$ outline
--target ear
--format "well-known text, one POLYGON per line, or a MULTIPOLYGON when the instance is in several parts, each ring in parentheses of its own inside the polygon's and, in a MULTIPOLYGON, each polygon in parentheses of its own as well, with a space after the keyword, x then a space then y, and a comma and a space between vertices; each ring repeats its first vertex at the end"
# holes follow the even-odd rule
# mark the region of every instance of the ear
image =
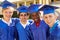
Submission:
POLYGON ((55 19, 59 18, 57 17, 59 16, 55 15, 55 19))
POLYGON ((59 15, 57 11, 55 13, 56 20, 59 15))

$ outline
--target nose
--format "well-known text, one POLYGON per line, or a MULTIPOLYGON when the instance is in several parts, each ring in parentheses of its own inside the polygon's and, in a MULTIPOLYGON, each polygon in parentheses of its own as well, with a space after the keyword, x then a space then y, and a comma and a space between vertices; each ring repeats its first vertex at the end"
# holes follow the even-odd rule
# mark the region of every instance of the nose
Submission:
POLYGON ((49 23, 51 19, 48 17, 47 20, 49 23))
POLYGON ((47 18, 48 22, 50 20, 48 16, 47 18))

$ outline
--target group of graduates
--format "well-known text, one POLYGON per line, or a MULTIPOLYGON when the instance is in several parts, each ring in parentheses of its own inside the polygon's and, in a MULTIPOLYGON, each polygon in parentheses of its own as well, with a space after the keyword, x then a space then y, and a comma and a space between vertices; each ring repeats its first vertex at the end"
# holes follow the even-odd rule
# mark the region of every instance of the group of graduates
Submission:
POLYGON ((28 7, 23 5, 17 8, 16 10, 19 12, 17 16, 19 16, 19 18, 12 18, 12 17, 14 10, 15 4, 12 3, 5 0, 6 1, 3 1, 1 5, 2 9, 2 12, 3 16, 1 20, 0 18, 0 40, 60 40, 60 21, 58 20, 57 19, 58 16, 56 12, 55 13, 55 9, 56 9, 60 8, 58 7, 47 5, 37 4, 33 4, 28 7), (43 20, 40 19, 40 15, 38 14, 41 14, 40 11, 43 11, 43 20), (31 16, 31 20, 29 20, 29 16, 31 16))

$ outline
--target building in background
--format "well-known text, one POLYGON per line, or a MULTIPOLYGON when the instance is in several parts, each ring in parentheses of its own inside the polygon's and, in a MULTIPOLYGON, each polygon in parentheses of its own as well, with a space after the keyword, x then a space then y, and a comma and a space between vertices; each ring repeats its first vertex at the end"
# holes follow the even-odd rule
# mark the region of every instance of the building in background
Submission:
MULTIPOLYGON (((60 2, 60 0, 6 0, 14 3, 18 6, 16 7, 18 7, 22 5, 27 5, 28 6, 32 4, 50 4, 54 2, 54 3, 59 2, 60 2)), ((4 1, 5 0, 0 0, 0 3, 4 1)))
MULTIPOLYGON (((6 0, 12 2, 15 4, 16 4, 16 8, 23 5, 30 6, 32 4, 44 4, 56 6, 60 7, 60 0, 6 0)), ((2 11, 1 13, 2 8, 0 6, 1 11, 0 9, 0 15, 2 15, 2 11)), ((2 2, 5 0, 0 0, 0 5, 1 3, 2 2)), ((59 10, 58 11, 60 14, 59 10)), ((16 13, 15 11, 14 13, 16 13)), ((60 18, 59 17, 59 19, 60 19, 60 18)))

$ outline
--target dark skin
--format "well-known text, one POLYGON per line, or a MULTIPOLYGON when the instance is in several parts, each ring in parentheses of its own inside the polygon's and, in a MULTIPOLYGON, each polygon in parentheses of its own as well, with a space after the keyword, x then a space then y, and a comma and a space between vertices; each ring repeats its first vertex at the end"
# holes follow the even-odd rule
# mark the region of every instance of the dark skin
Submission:
POLYGON ((37 13, 33 13, 32 12, 31 17, 34 21, 35 22, 41 21, 40 20, 39 12, 37 13))
POLYGON ((40 12, 36 13, 32 13, 31 16, 31 17, 34 21, 36 25, 36 27, 39 27, 40 23, 40 18, 39 14, 40 12))

